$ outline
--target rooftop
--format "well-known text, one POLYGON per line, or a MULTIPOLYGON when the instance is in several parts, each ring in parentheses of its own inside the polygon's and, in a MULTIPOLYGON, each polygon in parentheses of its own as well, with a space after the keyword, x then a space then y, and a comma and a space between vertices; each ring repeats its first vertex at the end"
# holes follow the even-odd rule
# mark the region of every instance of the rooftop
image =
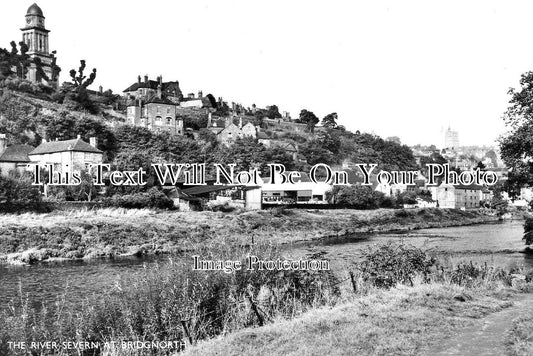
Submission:
POLYGON ((0 156, 0 162, 30 162, 28 154, 35 149, 34 147, 26 144, 19 145, 12 145, 7 148, 0 156))
POLYGON ((39 146, 29 153, 29 155, 52 153, 69 151, 73 151, 95 153, 103 153, 102 151, 92 146, 86 142, 78 138, 79 139, 75 139, 62 141, 42 142, 39 146))

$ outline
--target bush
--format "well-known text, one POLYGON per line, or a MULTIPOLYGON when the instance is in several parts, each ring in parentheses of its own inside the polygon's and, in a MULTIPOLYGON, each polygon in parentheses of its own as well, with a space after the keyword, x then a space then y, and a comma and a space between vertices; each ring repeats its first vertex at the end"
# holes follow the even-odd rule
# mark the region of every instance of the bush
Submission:
POLYGON ((401 244, 388 243, 374 248, 370 248, 363 253, 363 261, 358 264, 358 268, 361 272, 364 280, 369 281, 374 285, 378 287, 389 288, 394 286, 399 283, 412 283, 412 278, 417 274, 422 274, 427 275, 431 266, 435 265, 435 260, 426 255, 427 254, 420 249, 412 246, 401 244))
POLYGON ((336 204, 342 205, 358 209, 374 209, 380 207, 385 197, 383 193, 375 191, 370 186, 353 185, 355 186, 335 186, 330 194, 336 204))
POLYGON ((173 201, 168 198, 163 192, 154 187, 145 192, 123 195, 115 195, 104 200, 106 206, 119 207, 131 209, 151 208, 168 209, 173 208, 173 201))
POLYGON ((0 212, 42 211, 50 211, 50 206, 42 201, 41 193, 37 187, 31 185, 31 181, 28 177, 22 176, 4 177, 0 175, 0 212))

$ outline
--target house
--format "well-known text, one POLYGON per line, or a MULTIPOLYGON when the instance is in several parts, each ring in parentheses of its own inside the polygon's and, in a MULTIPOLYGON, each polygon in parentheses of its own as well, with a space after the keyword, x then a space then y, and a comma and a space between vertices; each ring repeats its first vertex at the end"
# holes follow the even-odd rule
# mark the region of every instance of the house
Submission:
POLYGON ((203 92, 199 91, 196 98, 194 93, 189 93, 187 97, 182 99, 180 102, 180 107, 185 108, 196 108, 198 109, 203 108, 207 108, 209 109, 217 107, 217 103, 214 97, 210 94, 203 96, 203 92))
POLYGON ((22 144, 7 146, 5 134, 0 134, 0 174, 3 176, 7 176, 15 172, 21 174, 27 170, 27 166, 30 162, 28 155, 28 153, 34 150, 33 146, 22 144))
POLYGON ((27 154, 32 163, 38 163, 41 165, 53 164, 55 170, 59 172, 67 172, 71 173, 75 170, 85 170, 91 164, 99 164, 103 163, 103 152, 97 148, 97 140, 94 136, 90 138, 90 144, 82 140, 79 134, 76 139, 61 141, 44 142, 27 154))
MULTIPOLYGON (((217 140, 223 144, 229 146, 234 143, 236 139, 247 137, 256 138, 257 134, 257 129, 253 124, 249 122, 243 126, 242 123, 242 118, 240 118, 239 127, 233 123, 231 118, 227 118, 225 122, 225 127, 217 133, 217 140)), ((210 131, 214 132, 213 130, 210 131)))
POLYGON ((432 198, 434 199, 440 208, 465 209, 480 208, 481 192, 484 187, 477 185, 455 185, 442 183, 436 190, 436 196, 432 198))
POLYGON ((159 87, 163 96, 174 104, 179 104, 183 97, 178 81, 163 82, 162 76, 157 77, 157 80, 150 80, 146 74, 144 77, 144 81, 141 80, 141 76, 139 74, 137 82, 131 85, 123 91, 127 99, 147 99, 157 94, 159 87))
MULTIPOLYGON (((127 103, 127 121, 130 125, 145 127, 151 130, 158 132, 166 131, 174 135, 183 135, 183 119, 177 115, 177 111, 178 105, 175 101, 179 98, 169 95, 164 91, 163 86, 162 77, 158 77, 158 82, 156 90, 152 90, 152 81, 137 84, 144 86, 138 88, 135 95, 131 95, 127 103)), ((131 86, 128 90, 133 90, 137 86, 131 86)))

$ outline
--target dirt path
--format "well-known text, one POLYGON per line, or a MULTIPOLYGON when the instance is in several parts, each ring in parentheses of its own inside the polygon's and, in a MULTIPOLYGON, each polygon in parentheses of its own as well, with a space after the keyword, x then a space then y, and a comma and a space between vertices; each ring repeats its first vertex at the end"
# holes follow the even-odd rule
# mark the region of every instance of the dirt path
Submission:
MULTIPOLYGON (((514 320, 522 315, 526 311, 533 311, 533 294, 526 294, 516 301, 514 305, 499 312, 494 313, 475 321, 475 324, 458 331, 455 336, 447 340, 445 340, 431 351, 424 353, 424 355, 447 356, 455 355, 482 356, 488 355, 493 356, 501 356, 505 355, 505 341, 506 333, 512 326, 514 320)), ((530 354, 533 355, 533 349, 530 354)))

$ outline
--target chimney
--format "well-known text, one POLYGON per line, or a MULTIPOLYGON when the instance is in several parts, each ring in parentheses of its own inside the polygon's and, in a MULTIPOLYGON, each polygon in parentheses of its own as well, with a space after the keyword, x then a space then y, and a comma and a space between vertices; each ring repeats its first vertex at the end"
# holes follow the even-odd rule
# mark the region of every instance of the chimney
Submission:
POLYGON ((142 76, 138 75, 138 82, 140 85, 141 81, 141 77, 142 76))
POLYGON ((195 98, 195 94, 193 93, 189 93, 188 96, 189 99, 194 99, 195 98))
POLYGON ((100 84, 99 89, 99 93, 102 94, 103 92, 103 88, 100 84))
POLYGON ((159 83, 161 86, 163 82, 162 81, 162 75, 161 75, 157 78, 159 78, 159 83))
POLYGON ((162 96, 162 87, 161 82, 160 82, 157 88, 157 95, 160 100, 162 96))
POLYGON ((0 155, 4 152, 7 147, 7 142, 6 135, 4 134, 0 134, 0 155))
POLYGON ((203 97, 203 93, 204 92, 200 91, 198 93, 198 98, 202 98, 203 97))
POLYGON ((212 114, 210 111, 208 114, 208 119, 207 126, 208 128, 211 127, 212 121, 212 114))
POLYGON ((98 142, 98 141, 97 137, 90 137, 90 145, 94 147, 95 148, 97 148, 98 142))
POLYGON ((144 78, 144 82, 147 83, 148 83, 148 75, 145 75, 144 78))

